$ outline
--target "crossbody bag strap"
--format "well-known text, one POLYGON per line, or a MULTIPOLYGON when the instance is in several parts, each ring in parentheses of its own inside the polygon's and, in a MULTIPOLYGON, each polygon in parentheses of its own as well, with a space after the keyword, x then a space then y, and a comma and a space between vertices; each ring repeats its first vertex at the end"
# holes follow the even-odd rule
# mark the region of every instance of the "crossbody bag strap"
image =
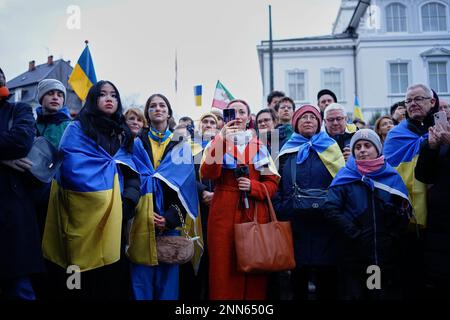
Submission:
POLYGON ((294 186, 294 190, 295 192, 297 188, 296 187, 297 183, 296 185, 296 157, 293 157, 295 158, 291 160, 291 175, 292 185, 294 186))

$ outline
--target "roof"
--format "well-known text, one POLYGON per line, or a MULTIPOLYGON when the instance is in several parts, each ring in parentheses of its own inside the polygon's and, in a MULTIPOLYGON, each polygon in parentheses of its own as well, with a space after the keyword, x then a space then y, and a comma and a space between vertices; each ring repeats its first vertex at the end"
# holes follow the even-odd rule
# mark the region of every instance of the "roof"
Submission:
MULTIPOLYGON (((355 36, 349 33, 339 33, 341 34, 328 35, 318 36, 308 37, 296 38, 284 39, 274 40, 271 42, 276 43, 288 42, 297 41, 308 41, 323 40, 327 41, 327 40, 348 39, 352 38, 355 36)), ((269 43, 269 40, 263 40, 262 42, 261 40, 261 45, 266 44, 264 43, 269 43)))
POLYGON ((39 65, 32 71, 27 71, 14 78, 7 82, 8 89, 13 89, 19 87, 21 87, 36 83, 46 78, 49 73, 61 63, 68 63, 62 59, 55 60, 51 65, 46 63, 39 65))

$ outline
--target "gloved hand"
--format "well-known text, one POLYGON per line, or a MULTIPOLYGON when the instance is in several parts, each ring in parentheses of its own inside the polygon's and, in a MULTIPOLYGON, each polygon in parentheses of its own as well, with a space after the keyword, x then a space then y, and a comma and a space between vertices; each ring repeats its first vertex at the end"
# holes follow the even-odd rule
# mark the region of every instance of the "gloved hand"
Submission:
POLYGON ((14 169, 15 170, 22 172, 25 172, 26 170, 30 170, 33 165, 33 164, 29 159, 25 157, 25 158, 10 160, 2 160, 1 163, 14 169))

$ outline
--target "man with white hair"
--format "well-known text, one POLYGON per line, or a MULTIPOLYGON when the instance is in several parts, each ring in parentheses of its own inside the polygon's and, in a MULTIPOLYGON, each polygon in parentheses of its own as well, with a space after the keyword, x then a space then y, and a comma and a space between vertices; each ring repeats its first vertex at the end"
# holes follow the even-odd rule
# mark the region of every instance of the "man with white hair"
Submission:
POLYGON ((335 140, 338 144, 341 150, 346 161, 349 157, 351 155, 351 151, 349 147, 351 138, 356 130, 351 131, 347 129, 347 118, 344 107, 337 103, 332 103, 327 106, 324 111, 324 117, 325 129, 329 136, 335 140))
POLYGON ((403 249, 404 255, 403 260, 405 268, 409 270, 404 274, 405 278, 405 285, 404 292, 411 298, 420 298, 425 286, 424 281, 424 273, 423 238, 427 221, 427 185, 417 180, 415 176, 415 169, 420 151, 427 139, 428 129, 434 124, 433 115, 439 107, 435 105, 436 100, 431 89, 427 86, 423 84, 416 84, 411 86, 407 89, 405 98, 406 114, 406 120, 401 122, 390 131, 387 136, 384 147, 384 152, 387 162, 398 171, 407 186, 414 212, 414 216, 411 220, 412 230, 416 230, 420 237, 417 237, 416 231, 409 233, 407 244, 403 249), (410 281, 412 276, 415 281, 410 281))

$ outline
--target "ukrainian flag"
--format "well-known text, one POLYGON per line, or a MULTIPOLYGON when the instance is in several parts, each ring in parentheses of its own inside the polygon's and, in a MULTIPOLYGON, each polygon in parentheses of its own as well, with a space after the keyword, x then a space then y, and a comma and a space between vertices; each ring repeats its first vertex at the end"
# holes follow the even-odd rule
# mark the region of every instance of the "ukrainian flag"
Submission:
POLYGON ((136 171, 132 156, 122 148, 112 157, 83 132, 79 122, 75 121, 68 126, 61 140, 60 149, 63 156, 63 162, 56 178, 52 183, 43 240, 43 254, 47 259, 64 268, 70 265, 78 265, 82 272, 114 263, 120 259, 122 216, 122 209, 121 190, 123 186, 123 179, 117 164, 128 166, 131 170, 136 171))
POLYGON ((285 144, 282 148, 277 158, 278 160, 283 154, 298 152, 296 164, 300 164, 307 159, 311 150, 315 151, 333 178, 334 178, 340 169, 346 165, 341 151, 336 141, 329 137, 327 133, 321 131, 308 139, 299 134, 294 132, 290 139, 285 144))
POLYGON ((86 99, 89 90, 97 81, 95 70, 93 64, 93 62, 87 43, 86 46, 82 53, 69 78, 68 82, 79 98, 83 101, 86 99))
POLYGON ((194 87, 194 93, 196 106, 201 106, 202 104, 202 85, 197 85, 195 86, 194 87))
POLYGON ((353 116, 353 120, 355 120, 357 118, 363 121, 364 121, 364 119, 360 106, 358 96, 355 95, 354 104, 353 116))
MULTIPOLYGON (((158 265, 156 249, 155 228, 153 218, 153 213, 157 212, 163 215, 164 213, 162 206, 164 201, 162 184, 164 183, 176 193, 187 214, 186 219, 187 229, 192 228, 194 233, 197 231, 195 225, 189 225, 188 221, 191 220, 191 224, 198 219, 198 196, 196 188, 196 180, 194 167, 192 161, 192 155, 189 143, 180 143, 165 155, 157 169, 155 169, 141 141, 136 138, 134 149, 134 160, 138 170, 141 174, 141 199, 138 205, 138 210, 131 229, 129 246, 127 250, 127 254, 133 263, 145 265, 158 265)), ((173 230, 168 232, 173 235, 173 230)))
POLYGON ((402 121, 388 133, 384 147, 384 153, 386 160, 391 166, 395 168, 402 178, 408 189, 409 194, 414 211, 416 223, 426 227, 427 213, 427 199, 426 185, 415 178, 414 170, 418 159, 421 143, 427 138, 428 134, 421 136, 418 135, 408 129, 408 121, 402 121))

